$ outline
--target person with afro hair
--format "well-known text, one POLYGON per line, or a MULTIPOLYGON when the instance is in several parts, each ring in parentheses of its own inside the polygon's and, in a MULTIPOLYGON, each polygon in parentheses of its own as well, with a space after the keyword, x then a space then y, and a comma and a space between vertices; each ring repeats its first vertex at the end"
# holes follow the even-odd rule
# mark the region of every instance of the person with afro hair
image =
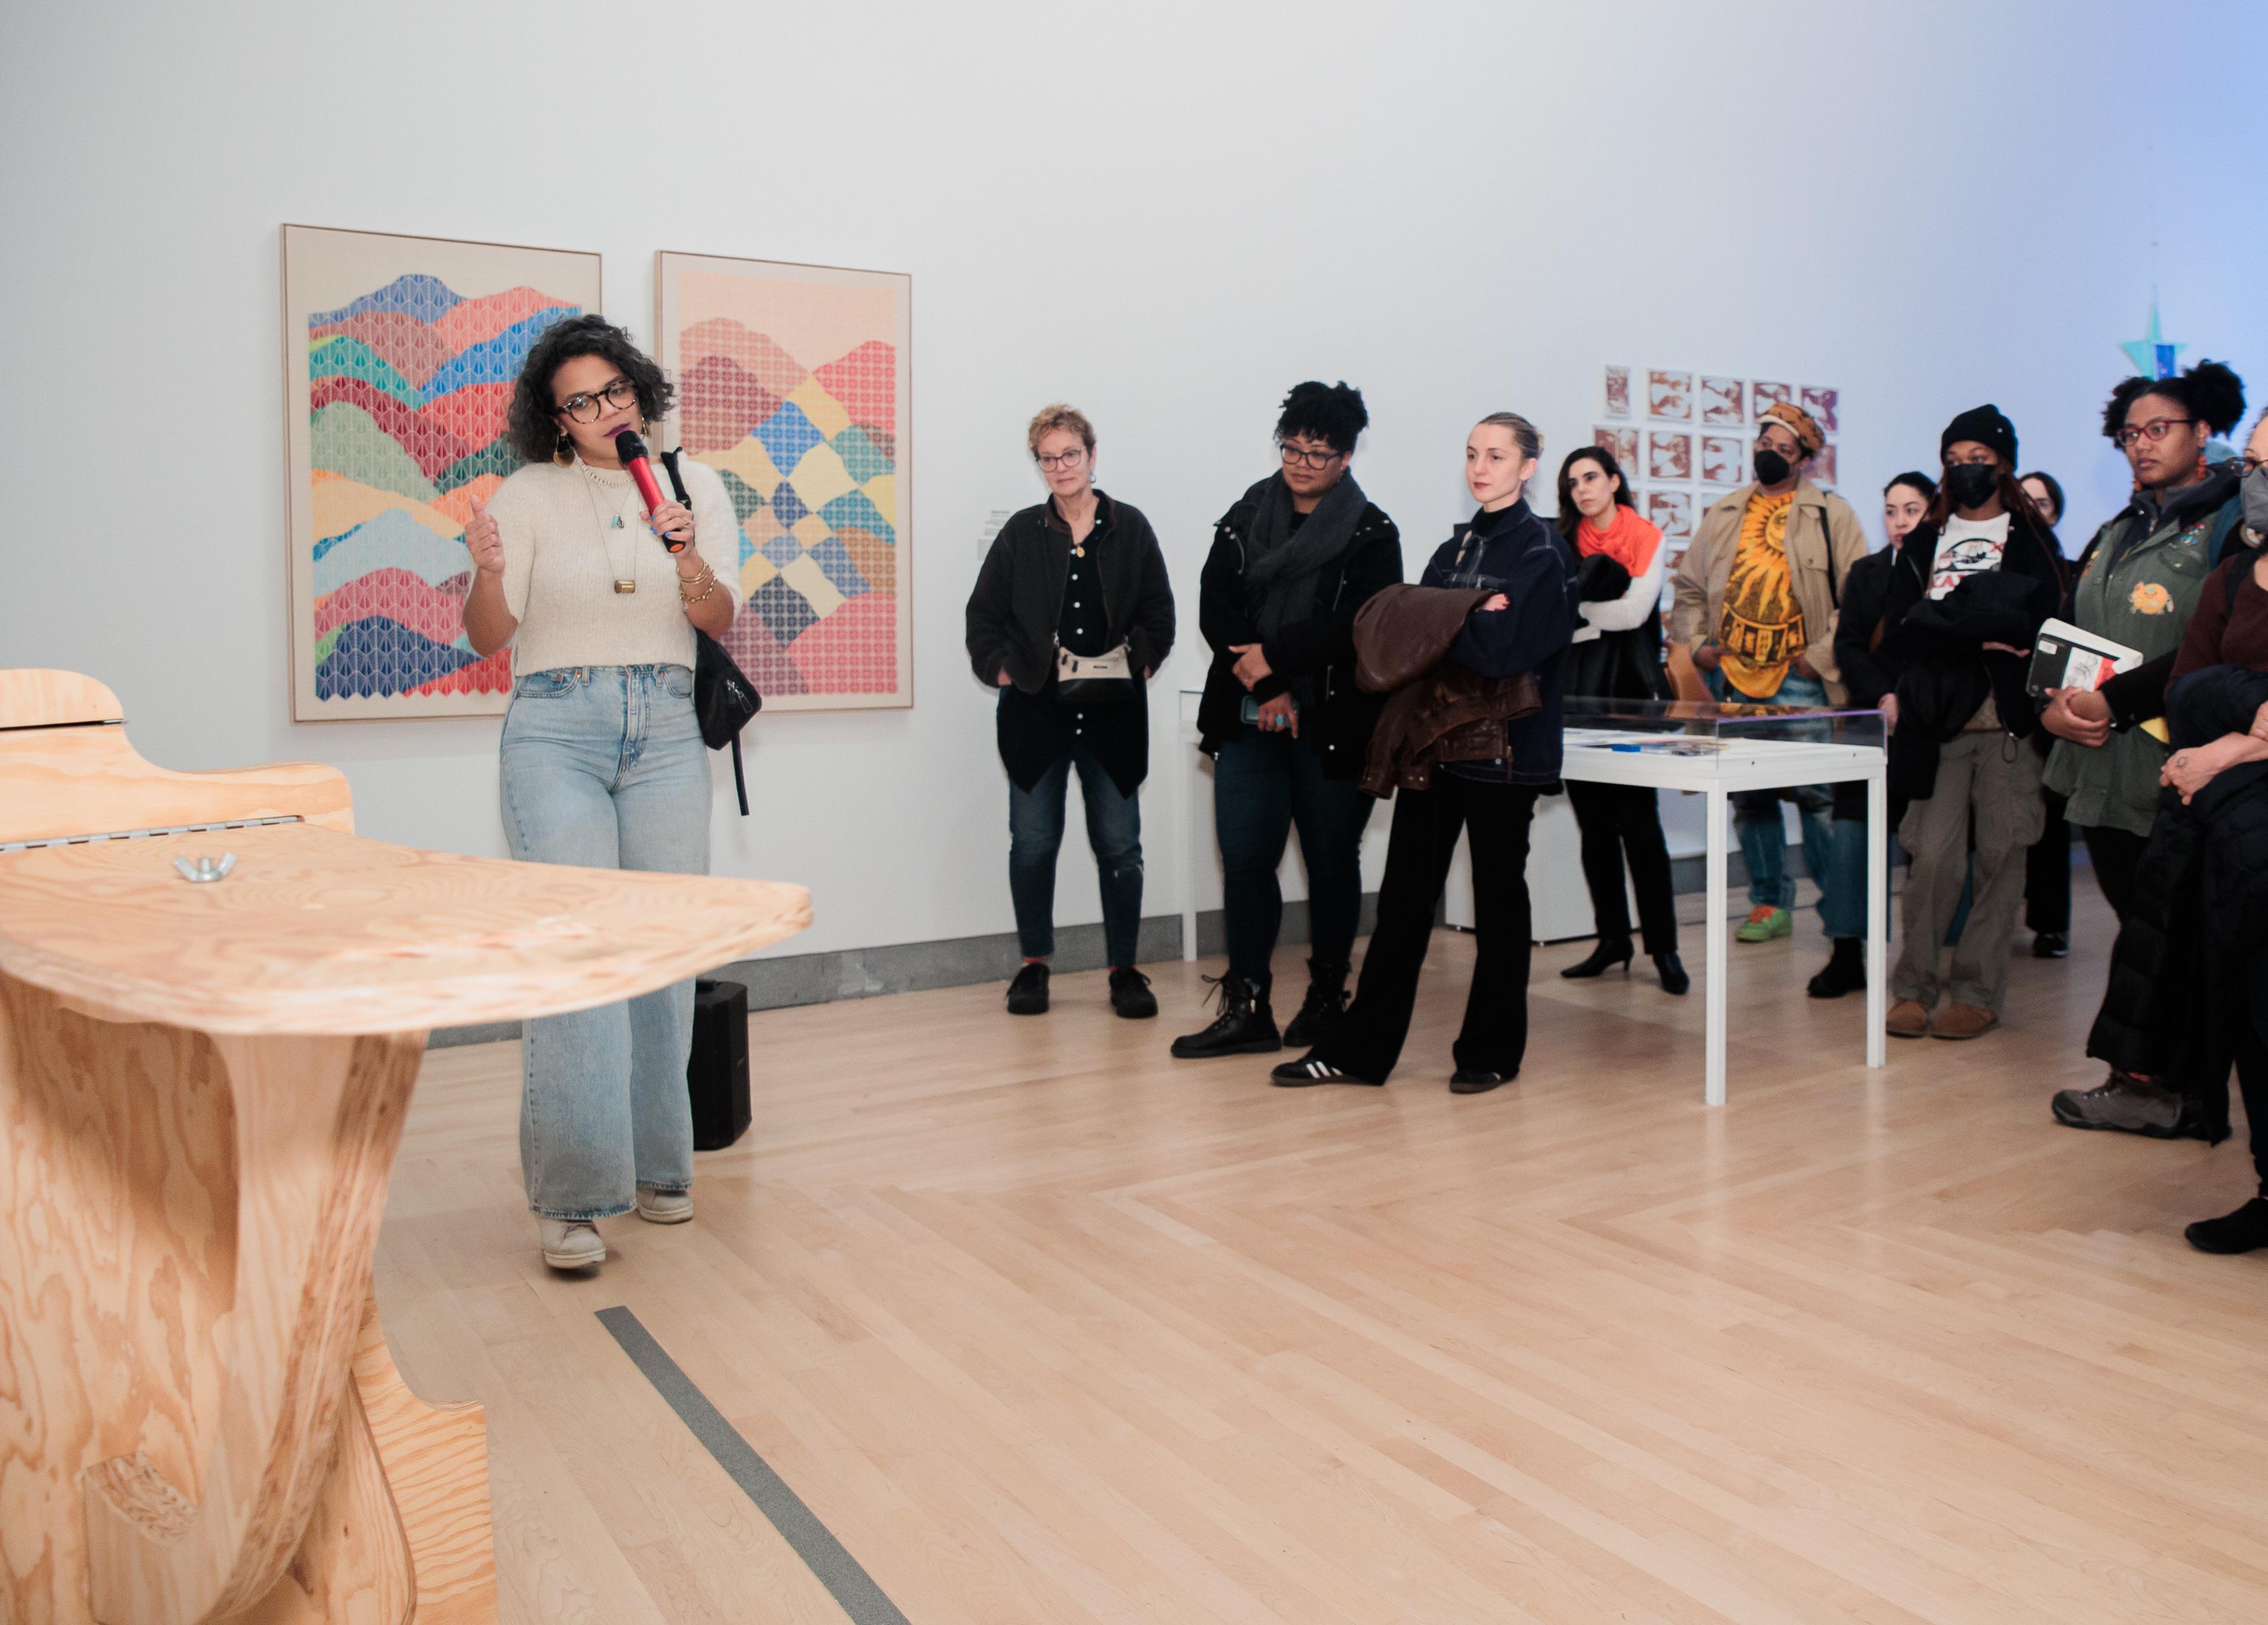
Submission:
MULTIPOLYGON (((2207 461, 2208 442, 2240 423, 2245 404, 2242 380, 2225 364, 2207 359, 2174 377, 2124 379, 2112 390, 2102 414, 2103 433, 2124 452, 2136 479, 2132 499, 2099 529, 2080 556, 2063 619, 2140 652, 2142 663, 2091 691, 2050 690, 2041 721, 2056 740, 2045 767, 2044 786, 2067 799, 2068 816, 2088 848, 2096 879, 2122 923, 2133 907, 2135 879, 2156 816, 2161 777, 2170 751, 2164 719, 2167 691, 2188 623, 2242 513, 2238 469, 2207 461)), ((2067 1126, 2171 1137, 2213 1137, 2198 1104, 2114 1067, 2104 1083, 2090 1090, 2062 1090, 2052 1099, 2054 1116, 2067 1126)))

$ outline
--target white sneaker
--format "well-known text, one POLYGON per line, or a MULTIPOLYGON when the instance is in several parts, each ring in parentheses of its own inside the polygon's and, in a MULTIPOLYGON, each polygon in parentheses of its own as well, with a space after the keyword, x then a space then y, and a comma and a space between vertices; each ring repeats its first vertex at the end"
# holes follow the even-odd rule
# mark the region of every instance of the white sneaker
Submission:
POLYGON ((603 1262, 607 1255, 605 1245, 592 1222, 558 1219, 538 1215, 539 1243, 544 1261, 554 1268, 568 1270, 593 1267, 603 1262))
POLYGON ((641 1218, 656 1224, 675 1224, 689 1221, 693 1215, 693 1202, 689 1192, 663 1192, 642 1185, 636 1191, 636 1210, 641 1218))

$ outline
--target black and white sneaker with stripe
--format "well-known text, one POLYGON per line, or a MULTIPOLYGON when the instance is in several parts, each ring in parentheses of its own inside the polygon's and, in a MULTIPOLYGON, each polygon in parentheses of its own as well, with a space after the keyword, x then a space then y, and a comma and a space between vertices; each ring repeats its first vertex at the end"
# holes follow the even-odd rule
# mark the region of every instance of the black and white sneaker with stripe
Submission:
POLYGON ((1355 1076, 1311 1055, 1304 1060, 1281 1064, 1272 1070, 1271 1080, 1275 1086, 1291 1088, 1336 1083, 1370 1085, 1372 1081, 1355 1076))

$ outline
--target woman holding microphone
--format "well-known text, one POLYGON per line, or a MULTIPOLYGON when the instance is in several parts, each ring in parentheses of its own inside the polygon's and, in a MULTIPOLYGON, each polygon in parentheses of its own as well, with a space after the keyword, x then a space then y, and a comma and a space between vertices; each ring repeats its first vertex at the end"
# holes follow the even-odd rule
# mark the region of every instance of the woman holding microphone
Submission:
MULTIPOLYGON (((737 516, 718 476, 697 462, 681 465, 692 507, 665 500, 649 514, 615 444, 624 430, 643 434, 668 410, 674 389, 622 329, 593 314, 558 322, 528 352, 509 412, 510 440, 526 464, 472 513, 464 536, 475 569, 462 613, 469 643, 482 655, 512 645, 515 683, 500 745, 502 816, 512 856, 522 861, 696 874, 707 872, 711 781, 692 700, 696 631, 720 636, 733 621, 737 596, 721 573, 737 568, 737 516)), ((593 1267, 607 1256, 594 1222, 633 1210, 653 1223, 679 1223, 692 1217, 693 1140, 687 1075, 695 988, 689 979, 621 1004, 530 1021, 523 1040, 521 1163, 544 1261, 562 1270, 593 1267)))

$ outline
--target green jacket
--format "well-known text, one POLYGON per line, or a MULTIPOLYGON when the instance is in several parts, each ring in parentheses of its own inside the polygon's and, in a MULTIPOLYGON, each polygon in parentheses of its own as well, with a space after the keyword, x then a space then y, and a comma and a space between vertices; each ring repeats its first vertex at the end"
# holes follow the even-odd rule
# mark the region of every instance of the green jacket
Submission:
MULTIPOLYGON (((2219 470, 2203 484, 2174 494, 2146 533, 2130 542, 2154 517, 2139 499, 2106 523, 2088 544, 2068 616, 2076 626, 2138 649, 2145 661, 2170 663, 2224 541, 2242 513, 2235 480, 2219 470)), ((2115 728, 2103 747, 2092 750, 2059 738, 2052 746, 2043 777, 2046 787, 2068 798, 2067 820, 2082 827, 2113 827, 2147 838, 2153 826, 2169 746, 2139 726, 2115 728)), ((2161 698, 2143 716, 2161 714, 2161 698)))

